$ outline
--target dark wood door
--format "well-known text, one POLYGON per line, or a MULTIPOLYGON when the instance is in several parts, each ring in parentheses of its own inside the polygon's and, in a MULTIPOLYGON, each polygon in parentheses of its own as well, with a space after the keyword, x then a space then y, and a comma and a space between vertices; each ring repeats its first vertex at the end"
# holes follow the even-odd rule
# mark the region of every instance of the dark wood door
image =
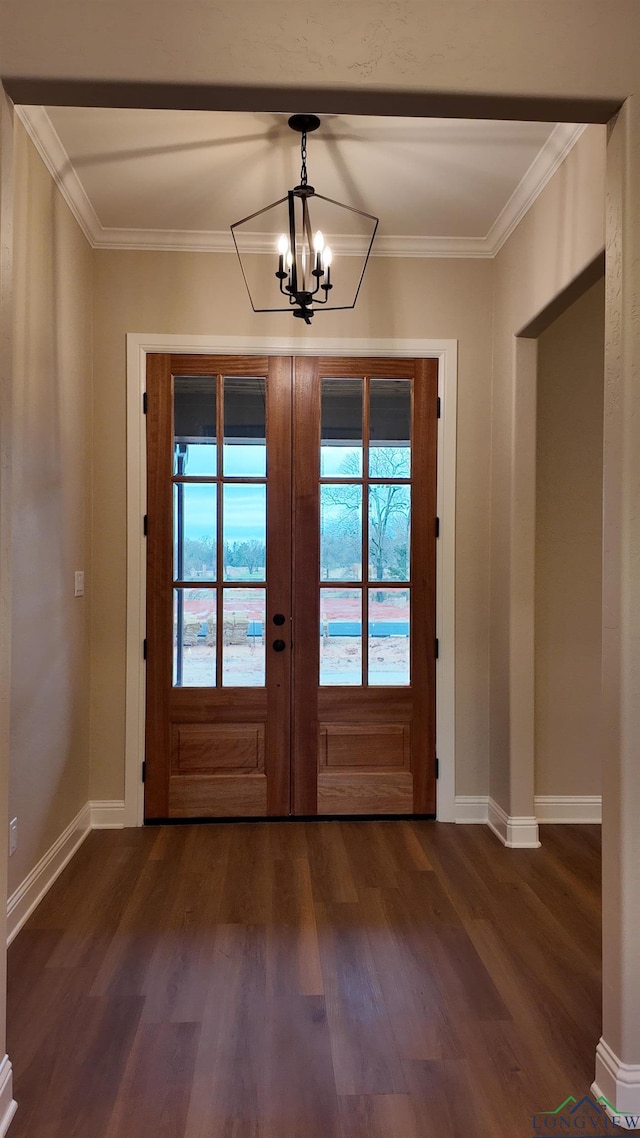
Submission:
POLYGON ((147 688, 145 818, 281 816, 290 812, 291 514, 291 359, 150 355, 147 368, 147 458, 148 536, 147 559, 147 688))
POLYGON ((435 361, 409 360, 209 357, 149 356, 147 379, 148 527, 146 818, 426 813, 435 811, 435 496, 437 369, 435 361))
POLYGON ((432 360, 297 358, 294 371, 294 505, 293 812, 300 815, 435 813, 435 597, 437 362, 432 360))

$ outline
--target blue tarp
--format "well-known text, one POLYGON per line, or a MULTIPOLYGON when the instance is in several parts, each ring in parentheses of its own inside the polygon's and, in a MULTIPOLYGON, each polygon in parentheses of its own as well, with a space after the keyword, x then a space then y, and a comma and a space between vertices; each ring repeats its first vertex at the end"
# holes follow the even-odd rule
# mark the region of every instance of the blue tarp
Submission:
MULTIPOLYGON (((382 638, 394 636, 409 637, 409 621, 375 621, 369 623, 369 635, 375 637, 382 638)), ((361 637, 361 621, 330 621, 327 623, 326 634, 330 637, 361 637)), ((248 622, 247 637, 251 639, 256 638, 261 639, 263 634, 263 622, 256 620, 248 622)), ((207 630, 206 621, 201 623, 199 637, 205 638, 207 630)), ((321 625, 320 635, 325 635, 325 630, 321 625)))

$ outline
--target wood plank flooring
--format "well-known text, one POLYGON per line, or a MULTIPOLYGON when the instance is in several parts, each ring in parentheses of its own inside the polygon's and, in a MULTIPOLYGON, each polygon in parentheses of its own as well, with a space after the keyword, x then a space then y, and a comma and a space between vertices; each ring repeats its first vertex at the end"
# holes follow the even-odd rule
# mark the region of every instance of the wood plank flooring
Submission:
POLYGON ((17 1138, 532 1138, 532 1115, 589 1092, 600 1029, 600 878, 599 827, 544 827, 541 850, 505 850, 485 827, 460 827, 421 822, 342 822, 184 826, 93 832, 9 949, 9 1045, 19 1109, 10 1131, 17 1138))

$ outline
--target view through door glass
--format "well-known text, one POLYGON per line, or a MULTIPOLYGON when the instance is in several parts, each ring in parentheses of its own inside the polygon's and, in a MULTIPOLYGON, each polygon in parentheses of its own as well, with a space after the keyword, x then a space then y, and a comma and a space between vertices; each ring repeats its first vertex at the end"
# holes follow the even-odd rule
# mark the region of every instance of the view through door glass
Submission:
POLYGON ((265 686, 266 531, 266 397, 264 377, 205 377, 175 376, 174 381, 174 483, 173 506, 174 540, 174 686, 265 686), (218 448, 217 405, 222 405, 223 446, 218 448))
POLYGON ((322 586, 320 593, 321 648, 319 681, 322 686, 408 685, 410 681, 410 587, 409 582, 411 514, 411 379, 367 379, 321 379, 320 515, 320 579, 333 587, 322 586), (369 436, 365 462, 365 432, 369 436), (365 586, 377 582, 374 589, 365 586))

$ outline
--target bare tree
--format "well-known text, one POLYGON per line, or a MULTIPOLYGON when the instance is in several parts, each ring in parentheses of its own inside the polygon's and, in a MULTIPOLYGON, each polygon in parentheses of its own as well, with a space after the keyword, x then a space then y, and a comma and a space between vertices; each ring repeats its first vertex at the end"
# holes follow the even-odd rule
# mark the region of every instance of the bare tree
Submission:
MULTIPOLYGON (((376 482, 369 486, 369 555, 375 566, 376 578, 382 581, 391 564, 392 554, 396 554, 398 573, 400 578, 407 574, 407 560, 410 501, 407 484, 376 482)), ((361 508, 360 488, 352 484, 328 486, 324 492, 325 500, 337 510, 333 526, 350 535, 360 531, 358 512, 361 508)), ((370 454, 370 472, 373 479, 388 479, 408 477, 407 448, 387 447, 371 447, 370 454)), ((345 458, 339 469, 346 477, 360 478, 359 456, 354 452, 345 458)))

